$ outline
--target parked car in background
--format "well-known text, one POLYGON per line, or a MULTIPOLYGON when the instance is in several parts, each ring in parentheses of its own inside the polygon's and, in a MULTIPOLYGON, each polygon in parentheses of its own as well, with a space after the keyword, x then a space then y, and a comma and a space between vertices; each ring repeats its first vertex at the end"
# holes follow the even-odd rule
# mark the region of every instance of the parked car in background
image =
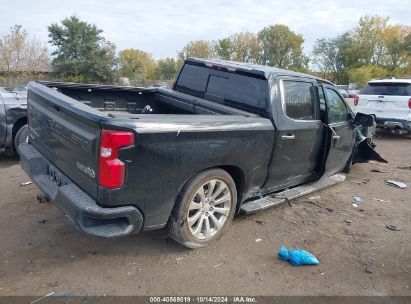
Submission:
POLYGON ((0 148, 4 148, 8 155, 13 155, 16 153, 18 145, 26 140, 28 132, 27 123, 27 86, 19 86, 14 89, 0 88, 0 148))
POLYGON ((349 98, 349 96, 348 92, 344 89, 339 89, 340 94, 345 98, 349 98))
POLYGON ((359 91, 360 90, 349 90, 348 92, 349 98, 354 98, 358 95, 359 91))
POLYGON ((388 79, 372 80, 359 93, 354 101, 355 111, 373 115, 375 118, 378 127, 382 127, 397 130, 402 133, 411 131, 411 79, 399 79, 392 78, 388 79))

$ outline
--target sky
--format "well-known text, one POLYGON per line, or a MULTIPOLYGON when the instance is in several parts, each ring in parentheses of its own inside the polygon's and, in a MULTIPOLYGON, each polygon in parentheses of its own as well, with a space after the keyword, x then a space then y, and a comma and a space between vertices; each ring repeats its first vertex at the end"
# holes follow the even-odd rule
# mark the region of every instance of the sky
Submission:
POLYGON ((87 22, 96 24, 103 32, 104 37, 115 44, 117 49, 134 48, 149 52, 157 59, 168 57, 176 57, 177 53, 191 40, 217 40, 242 31, 257 32, 267 26, 279 23, 289 26, 292 30, 304 36, 304 52, 309 55, 316 39, 332 37, 351 29, 357 24, 360 17, 366 15, 378 15, 390 17, 390 22, 411 25, 411 0, 385 0, 381 1, 361 0, 304 0, 300 1, 284 0, 205 0, 201 1, 167 0, 98 0, 38 0, 34 1, 16 0, 0 0, 0 35, 6 34, 9 28, 17 23, 30 33, 46 43, 48 39, 47 27, 53 23, 57 23, 66 17, 74 15, 87 22))

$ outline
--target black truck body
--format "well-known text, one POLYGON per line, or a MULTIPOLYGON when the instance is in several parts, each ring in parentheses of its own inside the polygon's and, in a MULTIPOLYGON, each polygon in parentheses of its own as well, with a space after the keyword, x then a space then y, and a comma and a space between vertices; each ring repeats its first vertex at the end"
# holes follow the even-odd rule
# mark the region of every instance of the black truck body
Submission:
MULTIPOLYGON (((335 87, 327 81, 308 75, 262 66, 214 60, 190 59, 186 60, 172 90, 161 88, 138 88, 66 83, 36 82, 29 83, 28 109, 29 141, 19 146, 22 166, 35 182, 56 204, 78 228, 93 235, 111 237, 164 227, 169 221, 179 195, 189 180, 198 174, 217 167, 228 173, 235 183, 237 196, 235 209, 239 211, 242 203, 273 193, 317 180, 348 168, 354 159, 365 160, 369 155, 369 145, 356 157, 359 147, 365 140, 351 110, 335 87), (122 142, 113 148, 116 154, 107 162, 102 158, 109 144, 112 131, 122 142), (124 179, 118 184, 106 183, 107 174, 124 179)), ((367 127, 372 125, 367 118, 362 117, 367 127)), ((378 158, 374 151, 370 157, 378 158)))

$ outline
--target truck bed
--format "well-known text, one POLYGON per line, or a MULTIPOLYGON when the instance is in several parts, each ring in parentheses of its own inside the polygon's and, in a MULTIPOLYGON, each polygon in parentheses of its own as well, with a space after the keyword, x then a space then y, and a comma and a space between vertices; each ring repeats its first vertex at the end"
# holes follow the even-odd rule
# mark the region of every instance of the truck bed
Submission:
POLYGON ((101 112, 104 115, 113 118, 123 118, 137 119, 142 115, 168 114, 189 115, 230 115, 255 116, 255 114, 244 111, 196 97, 164 88, 145 88, 82 84, 53 82, 39 82, 44 85, 101 112))

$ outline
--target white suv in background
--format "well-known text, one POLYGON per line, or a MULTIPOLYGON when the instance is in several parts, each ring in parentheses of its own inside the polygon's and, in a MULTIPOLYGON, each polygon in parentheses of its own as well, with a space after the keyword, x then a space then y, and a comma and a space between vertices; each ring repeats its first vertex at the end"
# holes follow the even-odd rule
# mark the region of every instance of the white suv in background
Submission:
POLYGON ((377 126, 392 129, 411 131, 411 78, 407 79, 397 79, 393 78, 391 79, 372 80, 361 90, 354 100, 354 111, 374 115, 376 120, 377 126))

